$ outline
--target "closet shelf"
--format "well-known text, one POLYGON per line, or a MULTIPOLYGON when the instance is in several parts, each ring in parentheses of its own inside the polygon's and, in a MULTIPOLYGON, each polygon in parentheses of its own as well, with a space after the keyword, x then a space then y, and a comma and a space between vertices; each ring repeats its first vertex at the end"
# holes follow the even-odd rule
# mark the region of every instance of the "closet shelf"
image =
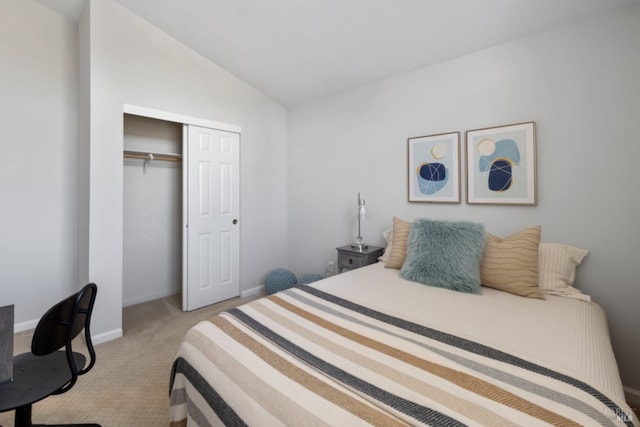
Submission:
POLYGON ((149 152, 134 150, 124 150, 123 154, 125 158, 133 158, 145 160, 157 160, 174 161, 178 161, 178 162, 182 160, 182 155, 173 153, 161 153, 149 152))

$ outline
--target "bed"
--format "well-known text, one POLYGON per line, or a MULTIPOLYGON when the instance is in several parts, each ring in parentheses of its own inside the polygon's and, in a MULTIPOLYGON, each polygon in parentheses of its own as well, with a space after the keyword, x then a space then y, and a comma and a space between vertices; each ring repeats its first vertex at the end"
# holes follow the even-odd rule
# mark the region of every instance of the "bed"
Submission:
POLYGON ((614 354, 612 350, 605 313, 597 303, 547 294, 542 298, 528 298, 484 286, 478 295, 425 285, 403 278, 400 270, 386 267, 382 262, 267 296, 220 314, 193 327, 183 338, 171 371, 170 406, 171 425, 336 426, 382 425, 387 426, 425 425, 444 426, 472 425, 495 426, 584 425, 639 426, 625 400, 614 354))

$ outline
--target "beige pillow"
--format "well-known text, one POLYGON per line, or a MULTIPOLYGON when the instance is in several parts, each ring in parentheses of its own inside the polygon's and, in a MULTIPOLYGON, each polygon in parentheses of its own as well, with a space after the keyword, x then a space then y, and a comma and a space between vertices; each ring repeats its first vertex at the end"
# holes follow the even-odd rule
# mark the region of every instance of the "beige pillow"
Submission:
POLYGON ((393 221, 393 243, 391 246, 388 257, 384 264, 385 268, 400 269, 403 265, 406 258, 408 237, 411 229, 411 223, 400 219, 394 216, 393 221))
POLYGON ((539 247, 539 260, 538 264, 539 284, 540 289, 546 294, 556 295, 566 297, 573 298, 585 301, 591 301, 590 297, 574 287, 576 269, 588 253, 587 250, 563 244, 549 243, 541 243, 539 247))
POLYGON ((538 253, 541 231, 540 225, 523 230, 506 238, 499 238, 487 232, 485 250, 481 266, 481 282, 483 286, 489 287, 526 297, 543 299, 544 297, 538 285, 538 253))

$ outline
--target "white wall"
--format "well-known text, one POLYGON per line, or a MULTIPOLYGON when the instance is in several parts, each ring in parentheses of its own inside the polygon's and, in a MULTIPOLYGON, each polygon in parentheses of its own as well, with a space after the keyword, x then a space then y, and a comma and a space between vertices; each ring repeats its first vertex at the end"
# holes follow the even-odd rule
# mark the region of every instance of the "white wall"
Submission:
POLYGON ((93 329, 105 339, 121 333, 123 218, 123 169, 122 160, 123 138, 123 104, 131 104, 236 125, 242 127, 241 146, 241 266, 241 291, 259 286, 270 269, 286 263, 286 165, 286 109, 262 93, 231 75, 110 0, 91 2, 81 18, 80 28, 88 28, 89 48, 81 53, 81 64, 88 64, 89 91, 82 95, 90 98, 89 139, 81 142, 89 145, 89 228, 80 241, 88 241, 88 279, 96 282, 100 288, 93 329))
POLYGON ((19 330, 31 328, 50 306, 77 289, 77 104, 78 91, 77 84, 77 25, 34 2, 26 1, 0 0, 0 56, 2 63, 0 67, 0 146, 0 192, 2 199, 0 207, 0 305, 16 304, 16 326, 19 330))
POLYGON ((372 243, 382 243, 379 233, 390 226, 391 216, 478 220, 496 234, 506 234, 531 224, 542 224, 545 241, 560 241, 588 248, 592 252, 579 270, 578 284, 608 311, 615 348, 625 384, 640 390, 638 323, 640 251, 639 201, 634 172, 640 149, 635 123, 640 109, 639 61, 640 13, 638 5, 596 19, 507 44, 290 110, 287 147, 287 112, 275 102, 109 1, 92 2, 77 26, 33 1, 0 0, 0 91, 5 102, 1 103, 0 212, 0 304, 15 303, 17 324, 36 321, 45 309, 89 278, 100 285, 94 332, 107 334, 120 328, 119 310, 122 303, 122 104, 135 104, 242 126, 241 275, 243 291, 260 284, 266 272, 276 266, 291 266, 297 273, 323 272, 329 259, 335 259, 335 248, 355 238, 354 207, 358 190, 366 198, 371 214, 363 235, 372 243), (534 208, 423 204, 406 203, 406 137, 519 122, 537 121, 540 203, 534 208))
POLYGON ((324 271, 328 260, 336 259, 335 247, 348 243, 356 236, 355 210, 357 191, 366 199, 371 219, 362 233, 370 243, 382 244, 381 231, 390 228, 393 214, 409 220, 419 217, 481 221, 489 232, 505 236, 529 225, 542 224, 544 241, 562 242, 590 249, 590 254, 579 270, 578 285, 608 311, 614 347, 625 385, 640 390, 640 334, 636 331, 640 322, 640 249, 640 195, 636 173, 640 150, 637 123, 640 112, 640 56, 637 49, 640 38, 640 4, 595 19, 505 44, 292 109, 289 116, 288 166, 289 232, 289 266, 298 274, 324 271), (467 130, 534 120, 537 124, 539 205, 535 207, 423 204, 407 203, 407 137, 457 131, 467 130))
MULTIPOLYGON (((156 299, 179 293, 182 288, 182 162, 157 160, 148 162, 145 170, 145 159, 124 158, 123 211, 123 305, 126 306, 156 299)), ((177 123, 131 115, 124 115, 124 149, 156 153, 182 154, 182 136, 183 126, 177 123)))

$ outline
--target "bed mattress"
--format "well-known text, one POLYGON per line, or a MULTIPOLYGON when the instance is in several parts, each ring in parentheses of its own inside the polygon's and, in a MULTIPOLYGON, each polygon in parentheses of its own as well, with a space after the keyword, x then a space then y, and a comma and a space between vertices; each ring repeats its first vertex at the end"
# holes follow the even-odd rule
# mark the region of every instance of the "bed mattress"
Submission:
POLYGON ((538 425, 637 425, 625 402, 616 362, 611 346, 605 313, 598 304, 548 295, 545 300, 525 298, 483 287, 480 296, 420 285, 398 277, 398 270, 386 269, 379 263, 251 302, 198 324, 187 333, 177 353, 171 377, 170 412, 172 426, 191 425, 328 425, 489 425, 493 426, 538 425))

